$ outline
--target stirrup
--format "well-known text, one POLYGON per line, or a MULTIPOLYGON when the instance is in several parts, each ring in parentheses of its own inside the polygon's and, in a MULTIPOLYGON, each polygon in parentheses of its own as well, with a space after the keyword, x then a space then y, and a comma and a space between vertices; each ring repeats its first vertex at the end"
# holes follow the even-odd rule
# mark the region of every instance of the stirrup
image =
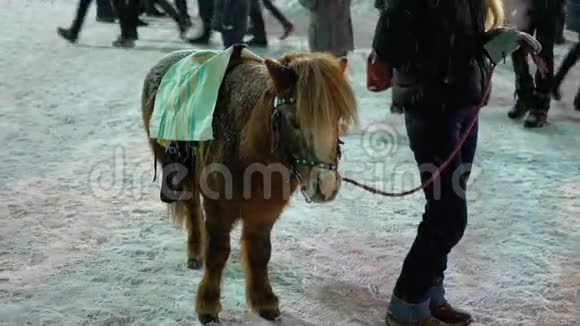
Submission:
POLYGON ((161 159, 162 173, 162 178, 160 196, 161 201, 168 203, 173 203, 179 199, 183 190, 182 181, 189 175, 191 167, 187 149, 180 147, 177 142, 171 142, 167 147, 165 153, 161 159))

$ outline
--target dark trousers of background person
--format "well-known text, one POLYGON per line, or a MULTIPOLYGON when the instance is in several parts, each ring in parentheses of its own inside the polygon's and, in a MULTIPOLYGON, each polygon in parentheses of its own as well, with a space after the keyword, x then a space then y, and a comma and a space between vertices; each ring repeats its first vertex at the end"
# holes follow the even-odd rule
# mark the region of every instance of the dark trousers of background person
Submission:
POLYGON ((262 0, 264 8, 271 12, 272 14, 280 23, 284 28, 291 26, 292 24, 284 15, 273 3, 271 0, 262 0))
POLYGON ((202 21, 203 25, 203 33, 198 39, 194 40, 198 42, 207 43, 210 37, 212 28, 212 19, 213 21, 215 11, 214 0, 198 0, 198 7, 199 15, 202 21))
POLYGON ((248 23, 248 18, 251 4, 249 3, 253 0, 225 0, 224 4, 222 22, 222 36, 224 47, 227 48, 235 44, 239 44, 243 43, 243 39, 247 31, 248 23))
MULTIPOLYGON (((404 261, 401 273, 397 281, 394 293, 397 298, 411 304, 429 303, 433 306, 441 305, 444 298, 444 275, 447 265, 447 256, 462 237, 467 224, 468 212, 466 198, 466 187, 477 146, 478 127, 476 124, 458 154, 435 182, 424 190, 426 202, 425 210, 414 242, 404 261)), ((422 182, 426 182, 440 165, 452 152, 474 117, 477 108, 469 108, 462 110, 441 112, 427 107, 405 110, 405 122, 411 148, 418 166, 422 182)))
POLYGON ((553 80, 554 66, 554 48, 556 33, 556 14, 554 8, 550 8, 547 12, 535 13, 530 17, 529 26, 522 31, 535 36, 542 46, 540 55, 545 62, 548 69, 546 76, 536 71, 535 82, 530 72, 528 61, 528 56, 525 50, 521 49, 512 54, 512 59, 516 76, 516 94, 519 101, 523 101, 528 106, 532 113, 541 114, 547 114, 550 107, 551 93, 553 80))
POLYGON ((113 3, 118 15, 121 27, 121 37, 125 39, 129 39, 136 40, 138 37, 137 31, 137 27, 139 11, 139 0, 113 0, 113 3))
POLYGON ((148 6, 154 6, 155 4, 159 5, 165 13, 171 17, 177 24, 179 28, 179 30, 183 32, 185 29, 185 17, 174 8, 173 5, 166 0, 145 0, 148 1, 148 6))
POLYGON ((556 13, 556 40, 555 38, 556 43, 561 44, 565 43, 565 39, 564 35, 566 15, 565 4, 566 6, 566 0, 554 0, 555 2, 557 15, 556 13))
MULTIPOLYGON (((250 19, 253 26, 254 32, 254 36, 256 40, 267 40, 267 35, 265 29, 265 25, 260 0, 252 0, 250 12, 250 19)), ((277 7, 273 4, 271 0, 262 0, 263 5, 280 23, 285 29, 292 27, 292 24, 277 7)))
MULTIPOLYGON (((554 81, 554 87, 559 89, 561 84, 565 78, 569 71, 577 62, 580 58, 580 34, 578 41, 570 50, 565 57, 555 76, 554 81)), ((575 97, 574 102, 574 106, 576 110, 580 110, 580 88, 579 88, 575 97)))
POLYGON ((97 10, 97 19, 101 19, 105 20, 114 19, 115 15, 115 13, 113 9, 113 7, 110 0, 96 0, 97 10))
POLYGON ((88 11, 88 9, 92 1, 93 0, 80 0, 79 3, 76 14, 70 29, 71 32, 75 37, 76 38, 80 32, 88 11))
POLYGON ((179 15, 183 22, 190 22, 191 18, 188 11, 187 1, 185 0, 175 0, 175 6, 179 15))
POLYGON ((251 0, 250 7, 250 21, 252 25, 254 38, 253 39, 254 42, 267 42, 267 34, 265 28, 265 23, 263 15, 262 6, 261 8, 260 0, 251 0))

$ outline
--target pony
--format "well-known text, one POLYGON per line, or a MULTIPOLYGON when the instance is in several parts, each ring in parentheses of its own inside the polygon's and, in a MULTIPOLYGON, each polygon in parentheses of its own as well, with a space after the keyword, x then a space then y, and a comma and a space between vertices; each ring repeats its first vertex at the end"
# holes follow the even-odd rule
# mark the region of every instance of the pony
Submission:
MULTIPOLYGON (((278 58, 260 61, 243 59, 238 55, 233 56, 220 88, 212 123, 214 135, 213 140, 185 144, 188 168, 185 176, 179 185, 184 194, 169 206, 175 223, 187 229, 187 249, 188 267, 194 269, 205 268, 196 293, 195 308, 199 321, 203 324, 219 323, 221 282, 223 269, 230 253, 230 233, 237 221, 242 223, 241 242, 242 259, 245 273, 247 301, 252 310, 267 320, 274 320, 280 317, 279 299, 274 293, 268 277, 268 265, 271 255, 271 233, 273 226, 287 205, 291 195, 299 188, 309 201, 322 203, 334 200, 341 184, 341 177, 337 170, 342 130, 357 123, 357 107, 353 90, 344 75, 348 60, 324 53, 291 53, 278 58)), ((166 56, 150 70, 143 84, 142 112, 145 129, 149 132, 149 122, 154 109, 155 95, 163 76, 173 64, 192 52, 180 51, 166 56)), ((148 139, 156 159, 162 157, 166 149, 154 140, 148 139)))

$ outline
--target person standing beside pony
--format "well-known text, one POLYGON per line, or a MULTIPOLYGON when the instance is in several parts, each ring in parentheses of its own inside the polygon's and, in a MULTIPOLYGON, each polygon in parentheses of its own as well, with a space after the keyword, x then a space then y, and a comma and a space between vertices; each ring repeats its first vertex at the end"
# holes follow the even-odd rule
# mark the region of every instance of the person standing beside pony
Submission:
POLYGON ((333 54, 338 57, 345 56, 354 49, 353 32, 350 6, 352 1, 348 0, 298 0, 302 5, 310 11, 309 42, 310 51, 315 52, 328 52, 333 54))
POLYGON ((467 224, 466 187, 477 144, 477 115, 479 108, 486 103, 490 88, 492 65, 523 44, 537 52, 540 46, 531 36, 512 30, 499 28, 503 20, 503 8, 500 0, 458 0, 436 1, 408 0, 388 0, 388 5, 382 11, 374 34, 373 47, 377 59, 393 67, 393 101, 404 108, 405 121, 410 147, 413 152, 423 184, 430 179, 446 160, 450 160, 434 183, 424 188, 426 206, 416 237, 405 259, 390 302, 386 319, 387 326, 434 326, 441 322, 456 326, 469 325, 472 321, 470 314, 454 307, 446 300, 444 278, 449 253, 462 237, 467 224), (450 157, 456 148, 460 150, 456 156, 450 157))

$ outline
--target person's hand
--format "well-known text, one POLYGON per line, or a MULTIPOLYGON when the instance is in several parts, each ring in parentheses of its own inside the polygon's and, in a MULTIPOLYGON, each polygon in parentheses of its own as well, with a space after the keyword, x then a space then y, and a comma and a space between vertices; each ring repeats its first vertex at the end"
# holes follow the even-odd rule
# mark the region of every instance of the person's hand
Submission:
POLYGON ((542 49, 541 44, 531 35, 512 28, 499 28, 488 32, 487 36, 489 40, 484 46, 487 53, 490 58, 494 63, 498 63, 512 53, 521 48, 528 53, 534 55, 539 53, 542 49))

